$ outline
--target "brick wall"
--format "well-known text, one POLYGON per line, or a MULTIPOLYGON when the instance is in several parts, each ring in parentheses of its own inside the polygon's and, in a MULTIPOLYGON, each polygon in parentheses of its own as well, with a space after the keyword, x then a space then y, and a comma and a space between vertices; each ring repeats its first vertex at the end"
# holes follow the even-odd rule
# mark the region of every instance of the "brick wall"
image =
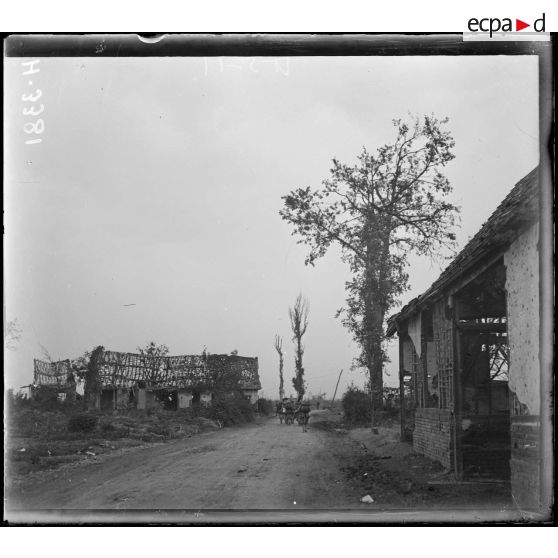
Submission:
POLYGON ((445 467, 449 469, 452 467, 452 453, 451 430, 450 411, 443 409, 417 408, 415 412, 415 426, 413 436, 413 446, 414 450, 440 462, 445 467))
POLYGON ((522 509, 538 509, 540 504, 539 500, 540 474, 540 463, 539 440, 540 423, 538 416, 525 416, 511 416, 511 463, 510 461, 512 491, 515 502, 522 509))

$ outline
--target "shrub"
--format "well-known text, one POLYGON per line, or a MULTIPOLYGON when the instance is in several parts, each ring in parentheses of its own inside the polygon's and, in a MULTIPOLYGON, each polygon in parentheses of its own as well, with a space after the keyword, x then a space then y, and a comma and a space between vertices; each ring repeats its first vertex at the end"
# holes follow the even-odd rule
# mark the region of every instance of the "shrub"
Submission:
POLYGON ((68 432, 92 432, 96 428, 98 420, 96 416, 90 414, 83 413, 70 417, 68 424, 68 432))
POLYGON ((224 426, 228 426, 254 421, 254 412, 251 403, 240 393, 226 395, 222 394, 216 396, 214 400, 208 405, 200 405, 199 409, 199 413, 202 417, 220 421, 224 426))
POLYGON ((79 410, 82 406, 82 401, 76 396, 76 400, 60 400, 57 390, 44 386, 33 387, 33 396, 28 399, 27 395, 21 392, 7 394, 6 403, 8 412, 13 413, 24 410, 34 410, 42 412, 57 412, 73 414, 79 410))
POLYGON ((369 394, 353 385, 351 385, 343 395, 341 400, 345 421, 350 424, 359 425, 364 425, 369 424, 371 419, 370 406, 370 399, 369 394))
POLYGON ((275 407, 273 401, 264 398, 260 398, 257 402, 257 408, 258 412, 266 416, 274 413, 275 407))
POLYGON ((43 411, 56 411, 60 410, 62 406, 62 402, 59 400, 57 391, 46 386, 40 386, 33 389, 33 399, 29 402, 30 405, 43 411))
POLYGON ((37 436, 45 439, 49 438, 54 434, 61 434, 67 432, 67 418, 63 413, 39 410, 32 408, 24 408, 13 411, 10 415, 6 417, 6 425, 13 436, 37 436))

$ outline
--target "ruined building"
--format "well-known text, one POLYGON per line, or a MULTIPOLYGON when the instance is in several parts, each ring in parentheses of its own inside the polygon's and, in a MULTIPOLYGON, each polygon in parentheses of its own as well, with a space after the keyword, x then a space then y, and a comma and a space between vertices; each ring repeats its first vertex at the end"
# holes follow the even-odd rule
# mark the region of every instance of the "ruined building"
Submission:
MULTIPOLYGON (((170 410, 189 407, 201 403, 208 403, 218 394, 229 394, 240 390, 251 403, 256 403, 261 388, 258 370, 258 359, 233 355, 215 355, 211 354, 172 356, 157 356, 108 351, 100 347, 92 353, 85 375, 85 400, 88 408, 105 409, 132 408, 147 409, 157 405, 170 410)), ((35 360, 35 370, 34 385, 49 387, 59 392, 67 389, 63 382, 63 376, 72 370, 70 360, 57 363, 51 363, 35 360)))
POLYGON ((539 251, 538 169, 534 169, 518 183, 482 227, 426 292, 410 302, 388 320, 388 336, 398 335, 402 435, 411 436, 415 450, 437 460, 454 472, 456 479, 510 479, 513 498, 520 507, 536 509, 540 501, 541 447, 550 442, 540 435, 541 395, 539 288, 539 251))
POLYGON ((46 389, 51 390, 57 394, 62 399, 75 400, 76 396, 76 383, 74 373, 69 359, 56 362, 47 362, 36 359, 34 361, 34 382, 29 386, 25 386, 31 388, 29 393, 32 398, 36 397, 40 389, 46 389))

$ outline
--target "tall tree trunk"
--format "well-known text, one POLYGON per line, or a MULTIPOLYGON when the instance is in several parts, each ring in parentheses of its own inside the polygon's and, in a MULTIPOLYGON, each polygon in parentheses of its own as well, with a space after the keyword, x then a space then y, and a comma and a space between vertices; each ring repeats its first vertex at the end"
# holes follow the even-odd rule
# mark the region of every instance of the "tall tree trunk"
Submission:
POLYGON ((280 381, 279 386, 279 393, 280 401, 282 401, 284 397, 284 386, 283 365, 283 355, 281 354, 280 353, 279 370, 280 381))
POLYGON ((284 397, 284 380, 283 371, 284 363, 282 345, 282 339, 279 335, 275 335, 275 341, 274 345, 279 357, 279 398, 281 402, 284 397))
POLYGON ((302 344, 301 337, 298 337, 297 339, 295 363, 296 371, 296 377, 298 386, 297 390, 298 396, 298 402, 302 401, 305 393, 304 380, 303 376, 304 372, 302 360, 304 351, 302 344))
POLYGON ((295 343, 295 376, 293 379, 293 386, 297 393, 299 403, 303 398, 305 393, 304 370, 302 360, 304 352, 304 347, 302 344, 302 338, 306 331, 308 323, 308 303, 306 299, 303 299, 302 294, 299 294, 293 308, 289 308, 289 315, 291 323, 291 327, 293 332, 293 340, 295 343))
MULTIPOLYGON (((366 359, 369 377, 369 385, 371 424, 371 428, 373 432, 377 433, 376 428, 379 414, 383 407, 383 363, 384 357, 382 347, 382 337, 383 315, 378 305, 372 302, 368 310, 366 346, 366 359)), ((373 297, 374 293, 370 295, 373 297)))
MULTIPOLYGON (((371 428, 374 429, 376 428, 380 412, 383 410, 383 354, 381 338, 376 338, 372 340, 371 347, 370 385, 371 391, 371 428)), ((382 319, 378 318, 381 328, 382 319)))
MULTIPOLYGON (((384 354, 382 345, 383 341, 383 325, 389 286, 386 281, 385 272, 388 263, 389 253, 389 233, 380 240, 373 237, 368 241, 367 253, 368 257, 365 286, 366 290, 365 297, 365 317, 364 315, 366 359, 370 383, 371 430, 375 433, 379 414, 383 409, 383 376, 384 354)), ((375 219, 370 222, 376 227, 381 226, 386 227, 389 223, 380 223, 375 219)), ((389 232, 389 225, 385 230, 389 232)))

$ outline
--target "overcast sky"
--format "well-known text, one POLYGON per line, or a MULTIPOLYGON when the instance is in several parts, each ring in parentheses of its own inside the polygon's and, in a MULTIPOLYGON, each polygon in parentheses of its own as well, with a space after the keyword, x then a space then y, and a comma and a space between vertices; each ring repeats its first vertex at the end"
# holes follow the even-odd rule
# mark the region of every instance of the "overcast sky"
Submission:
MULTIPOLYGON (((308 298, 311 310, 304 360, 309 392, 332 394, 339 371, 344 370, 340 388, 364 382, 362 371, 349 369, 358 351, 334 313, 344 302, 347 271, 334 250, 313 267, 304 267, 305 251, 279 216, 282 195, 299 186, 317 187, 328 175, 333 157, 352 164, 364 145, 371 151, 395 138, 391 119, 413 113, 447 116, 456 142, 455 156, 446 171, 455 191, 450 199, 462 207, 462 227, 456 232, 460 248, 474 234, 516 182, 538 164, 538 94, 536 57, 477 57, 248 58, 41 59, 31 87, 18 59, 5 59, 5 318, 18 320, 24 333, 16 351, 5 354, 7 387, 19 387, 32 381, 33 357, 41 358, 41 344, 56 359, 73 358, 100 344, 111 350, 131 351, 151 340, 168 345, 172 354, 228 353, 235 349, 244 356, 258 356, 264 396, 278 396, 278 360, 272 344, 275 333, 284 336, 288 388, 294 369, 288 309, 300 291, 308 298), (40 145, 25 145, 24 123, 22 95, 32 92, 41 88, 45 128, 40 145)), ((411 258, 410 289, 402 298, 403 303, 426 290, 447 262, 437 266, 422 258, 411 258)), ((387 365, 387 385, 397 384, 396 361, 387 365)))

